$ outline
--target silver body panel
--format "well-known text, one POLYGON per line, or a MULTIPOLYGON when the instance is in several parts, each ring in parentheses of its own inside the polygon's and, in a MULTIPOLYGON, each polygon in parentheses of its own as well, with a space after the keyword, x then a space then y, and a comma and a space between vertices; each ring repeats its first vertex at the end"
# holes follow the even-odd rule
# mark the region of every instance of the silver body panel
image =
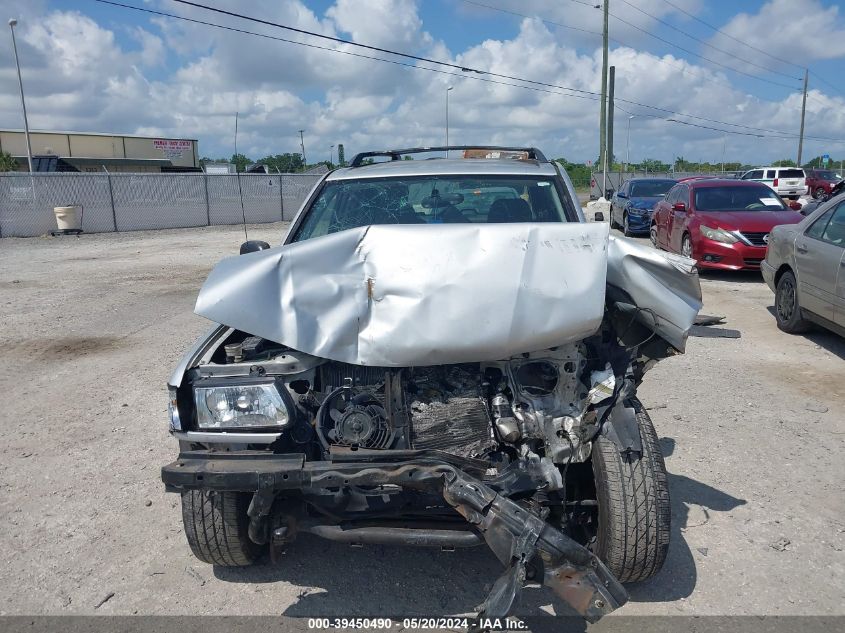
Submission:
POLYGON ((609 237, 607 224, 558 223, 532 224, 379 225, 363 227, 224 260, 217 265, 199 293, 195 311, 206 318, 322 358, 369 366, 415 366, 495 360, 580 340, 596 332, 603 318, 609 237))

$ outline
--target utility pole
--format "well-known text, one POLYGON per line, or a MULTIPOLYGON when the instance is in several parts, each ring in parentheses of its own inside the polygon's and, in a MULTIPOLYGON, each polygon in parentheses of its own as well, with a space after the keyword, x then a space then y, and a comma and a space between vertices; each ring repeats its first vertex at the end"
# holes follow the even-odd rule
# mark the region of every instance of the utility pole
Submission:
POLYGON ((603 0, 603 46, 601 90, 600 127, 600 142, 599 165, 601 165, 603 170, 603 181, 601 197, 603 197, 607 188, 606 150, 607 94, 608 54, 608 33, 609 11, 609 0, 603 0))
POLYGON ((605 161, 607 166, 606 172, 612 169, 612 163, 614 155, 613 150, 614 128, 614 106, 615 78, 615 66, 609 67, 608 90, 607 136, 605 161))
POLYGON ((301 151, 304 168, 307 168, 307 163, 305 155, 304 142, 304 138, 303 136, 304 130, 300 129, 299 131, 301 143, 301 151))
POLYGON ((804 77, 801 119, 799 140, 797 160, 797 166, 801 167, 802 160, 803 144, 805 124, 806 103, 807 99, 808 79, 808 70, 806 67, 804 77))
POLYGON ((449 144, 449 92, 453 90, 453 86, 449 85, 446 89, 445 95, 446 97, 446 111, 445 132, 446 148, 447 146, 446 154, 446 158, 449 158, 449 152, 448 148, 449 144))
POLYGON ((626 149, 625 168, 625 172, 627 172, 629 168, 629 158, 630 136, 630 128, 631 120, 637 115, 629 115, 628 118, 627 130, 626 141, 626 149))
POLYGON ((236 173, 238 171, 237 166, 237 157, 238 151, 237 147, 238 127, 238 122, 239 114, 236 110, 235 116, 235 120, 234 143, 234 157, 236 169, 236 173))
POLYGON ((32 153, 27 115, 25 103, 24 92, 22 81, 15 36, 15 27, 17 24, 17 19, 10 19, 8 23, 10 27, 16 65, 19 82, 21 102, 23 112, 25 136, 27 147, 27 155, 30 174, 33 172, 32 153))

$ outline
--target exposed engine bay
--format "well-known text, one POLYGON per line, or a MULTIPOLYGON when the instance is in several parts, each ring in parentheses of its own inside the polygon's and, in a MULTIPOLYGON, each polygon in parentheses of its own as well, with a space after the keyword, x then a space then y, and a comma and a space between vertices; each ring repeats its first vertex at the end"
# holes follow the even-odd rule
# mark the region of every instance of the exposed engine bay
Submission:
MULTIPOLYGON (((232 330, 226 339, 194 373, 196 385, 208 379, 240 375, 272 376, 293 403, 296 413, 287 438, 281 436, 280 443, 292 442, 306 449, 311 459, 327 458, 333 450, 437 450, 465 459, 483 460, 493 472, 530 455, 544 462, 552 474, 557 466, 585 461, 589 457, 591 439, 597 430, 597 416, 590 406, 612 394, 615 380, 609 366, 598 361, 590 340, 496 362, 470 363, 429 367, 387 368, 365 367, 318 359, 263 339, 232 330)), ((548 483, 551 490, 561 486, 560 478, 552 476, 548 483)))

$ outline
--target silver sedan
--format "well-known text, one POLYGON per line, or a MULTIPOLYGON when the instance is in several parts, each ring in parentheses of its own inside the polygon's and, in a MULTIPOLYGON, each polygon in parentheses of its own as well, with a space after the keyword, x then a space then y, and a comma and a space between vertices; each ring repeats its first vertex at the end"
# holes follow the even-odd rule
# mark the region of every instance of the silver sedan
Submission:
POLYGON ((845 200, 838 197, 824 204, 798 224, 777 226, 770 232, 766 258, 761 265, 763 277, 775 294, 775 314, 779 329, 789 333, 801 333, 816 323, 845 337, 845 200))

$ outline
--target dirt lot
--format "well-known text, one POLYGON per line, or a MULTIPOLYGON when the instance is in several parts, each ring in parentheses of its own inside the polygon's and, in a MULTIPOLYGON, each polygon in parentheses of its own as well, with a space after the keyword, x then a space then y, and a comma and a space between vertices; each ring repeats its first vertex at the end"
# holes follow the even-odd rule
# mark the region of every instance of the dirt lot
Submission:
MULTIPOLYGON (((163 493, 158 468, 175 457, 176 444, 167 434, 165 382, 183 349, 210 324, 191 313, 195 295, 211 265, 222 256, 236 251, 243 235, 239 227, 0 241, 0 309, 3 361, 0 372, 4 428, 1 443, 0 547, 6 560, 0 568, 1 614, 284 614, 292 616, 436 615, 466 613, 482 600, 501 567, 486 548, 450 553, 382 547, 354 549, 304 536, 289 549, 280 565, 263 564, 240 572, 213 568, 192 558, 182 533, 178 496, 163 493)), ((742 331, 742 339, 691 338, 687 354, 664 361, 648 375, 641 394, 656 423, 667 458, 673 506, 672 544, 666 567, 654 580, 633 586, 624 614, 845 614, 845 459, 845 340, 821 331, 797 338, 777 331, 771 312, 772 294, 757 274, 705 276, 705 313, 727 315, 728 326, 742 331)), ((565 608, 542 588, 526 589, 519 613, 564 612, 565 608)), ((280 225, 254 228, 250 237, 279 241, 280 225)))

